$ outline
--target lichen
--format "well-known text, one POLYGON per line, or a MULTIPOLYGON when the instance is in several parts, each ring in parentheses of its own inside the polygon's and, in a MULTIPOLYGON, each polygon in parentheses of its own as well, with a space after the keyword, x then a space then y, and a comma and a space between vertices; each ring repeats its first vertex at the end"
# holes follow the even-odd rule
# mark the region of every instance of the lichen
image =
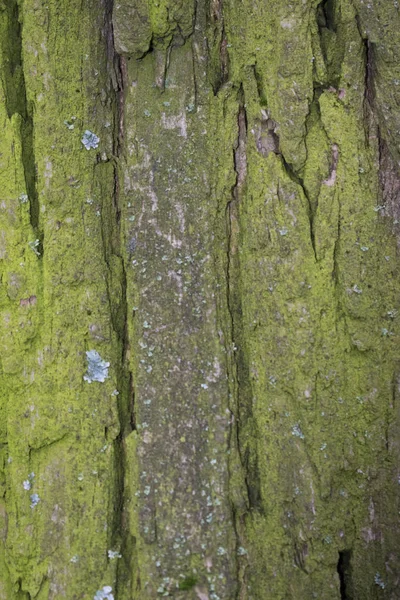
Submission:
MULTIPOLYGON (((86 129, 82 137, 81 142, 84 146, 86 150, 95 149, 99 146, 100 139, 97 135, 92 132, 86 129)), ((71 129, 71 125, 67 128, 71 129)))
POLYGON ((108 370, 110 366, 110 363, 103 360, 100 355, 96 350, 91 350, 86 352, 87 362, 87 372, 82 378, 89 383, 96 381, 104 383, 108 376, 108 370))
POLYGON ((114 600, 114 596, 112 593, 112 587, 110 586, 103 586, 102 590, 98 590, 93 598, 93 600, 114 600))

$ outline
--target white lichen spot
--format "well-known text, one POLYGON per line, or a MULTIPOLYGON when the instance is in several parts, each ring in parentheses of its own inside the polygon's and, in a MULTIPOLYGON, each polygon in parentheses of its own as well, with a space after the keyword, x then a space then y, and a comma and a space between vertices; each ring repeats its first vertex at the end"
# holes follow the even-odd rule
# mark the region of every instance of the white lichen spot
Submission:
POLYGON ((38 494, 35 493, 31 495, 30 496, 30 500, 31 502, 30 507, 32 508, 36 507, 40 500, 40 496, 39 498, 38 494))
POLYGON ((87 363, 88 361, 87 372, 82 379, 90 383, 94 381, 103 382, 108 378, 108 370, 110 363, 105 361, 100 357, 99 353, 95 350, 86 351, 87 363))
POLYGON ((114 597, 112 593, 112 587, 110 586, 104 586, 102 589, 97 591, 95 596, 94 596, 93 600, 114 600, 114 597))
POLYGON ((295 22, 291 19, 283 19, 282 21, 281 19, 280 25, 283 29, 287 29, 292 30, 295 26, 295 22))
POLYGON ((39 258, 40 254, 40 253, 38 249, 40 242, 39 238, 38 240, 37 238, 36 240, 28 242, 28 245, 34 252, 39 258))
POLYGON ((119 551, 109 550, 108 549, 107 555, 108 553, 108 558, 111 560, 122 558, 122 556, 119 551))
MULTIPOLYGON (((23 488, 28 491, 31 489, 35 474, 36 473, 32 472, 28 475, 28 479, 23 482, 23 488)), ((9 462, 11 462, 10 460, 9 462)))
POLYGON ((85 130, 81 140, 82 143, 87 150, 94 149, 98 147, 100 140, 100 139, 97 135, 92 132, 88 130, 85 130))
POLYGON ((64 120, 64 124, 67 128, 69 130, 74 130, 76 118, 77 117, 73 116, 68 120, 64 120))
POLYGON ((241 546, 240 546, 237 551, 237 553, 239 556, 243 556, 248 554, 247 550, 241 546))
POLYGON ((381 577, 380 573, 378 572, 377 572, 374 577, 374 581, 376 585, 380 587, 381 589, 385 589, 385 584, 381 577))
POLYGON ((278 230, 281 236, 286 236, 288 232, 288 229, 284 227, 284 228, 278 230))
POLYGON ((74 555, 70 560, 71 563, 77 563, 79 561, 79 557, 78 555, 74 555))
POLYGON ((299 439, 304 439, 304 435, 301 430, 299 424, 295 424, 292 429, 292 435, 301 438, 299 439))
POLYGON ((392 336, 393 334, 394 333, 390 331, 386 328, 382 328, 381 330, 382 336, 386 337, 388 336, 392 336))
POLYGON ((217 550, 217 554, 220 556, 224 555, 226 554, 226 550, 221 545, 217 550))
POLYGON ((202 383, 201 386, 201 388, 206 389, 208 389, 208 385, 204 383, 202 383))
POLYGON ((28 195, 24 193, 20 195, 18 199, 21 204, 27 203, 28 201, 28 195))

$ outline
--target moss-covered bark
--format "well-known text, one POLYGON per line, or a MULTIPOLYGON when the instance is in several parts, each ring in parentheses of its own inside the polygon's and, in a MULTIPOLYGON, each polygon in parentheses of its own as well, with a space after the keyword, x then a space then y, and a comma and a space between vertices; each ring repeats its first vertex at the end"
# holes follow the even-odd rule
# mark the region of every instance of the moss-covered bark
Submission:
POLYGON ((398 599, 399 547, 399 266, 400 20, 397 2, 349 0, 242 0, 86 0, 0 0, 0 108, 0 328, 0 600, 92 599, 141 600, 170 597, 182 600, 398 599))

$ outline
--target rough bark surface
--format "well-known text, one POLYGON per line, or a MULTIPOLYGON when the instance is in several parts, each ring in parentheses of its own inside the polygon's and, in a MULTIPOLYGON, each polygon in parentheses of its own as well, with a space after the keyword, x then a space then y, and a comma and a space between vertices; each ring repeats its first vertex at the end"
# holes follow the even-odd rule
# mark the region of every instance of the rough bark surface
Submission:
POLYGON ((400 297, 399 246, 400 234, 400 21, 398 0, 114 0, 0 0, 0 516, 0 600, 102 599, 143 600, 170 597, 180 600, 395 600, 399 598, 400 392, 400 297))

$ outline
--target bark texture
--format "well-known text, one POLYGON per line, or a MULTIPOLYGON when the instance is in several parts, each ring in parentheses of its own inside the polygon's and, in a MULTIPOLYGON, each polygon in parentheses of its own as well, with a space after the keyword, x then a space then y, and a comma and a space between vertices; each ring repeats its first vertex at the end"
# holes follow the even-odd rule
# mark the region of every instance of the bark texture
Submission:
POLYGON ((169 597, 179 600, 395 600, 399 598, 400 390, 400 273, 399 269, 400 209, 400 21, 398 0, 114 0, 0 0, 0 378, 0 600, 146 600, 169 597))

